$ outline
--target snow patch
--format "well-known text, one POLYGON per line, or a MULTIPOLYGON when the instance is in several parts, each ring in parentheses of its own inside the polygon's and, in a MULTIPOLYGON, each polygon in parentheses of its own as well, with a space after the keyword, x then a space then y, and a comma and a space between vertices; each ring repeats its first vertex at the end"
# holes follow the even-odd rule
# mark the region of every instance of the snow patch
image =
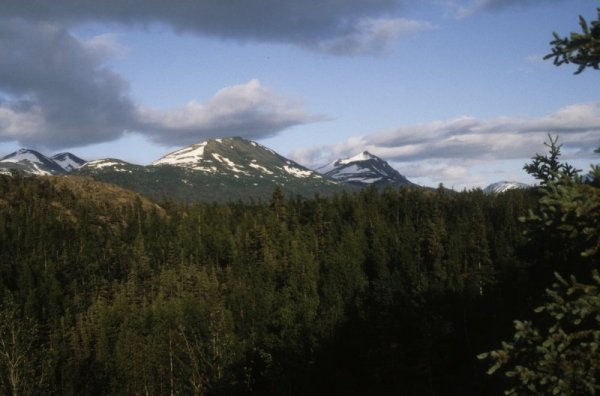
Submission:
POLYGON ((285 165, 283 167, 285 171, 293 176, 297 177, 302 178, 310 177, 312 175, 312 171, 307 170, 303 170, 295 167, 292 167, 285 165))
POLYGON ((213 158, 214 158, 218 161, 224 164, 230 169, 234 172, 238 173, 242 173, 248 176, 248 172, 242 169, 236 164, 227 158, 220 155, 216 153, 212 153, 213 158))
POLYGON ((96 160, 90 161, 85 163, 82 167, 89 168, 101 169, 103 168, 117 166, 122 165, 120 166, 126 165, 122 162, 103 159, 99 159, 101 160, 96 160))
POLYGON ((340 175, 348 174, 352 174, 369 173, 370 171, 369 169, 361 168, 356 165, 351 165, 341 169, 335 173, 335 177, 337 177, 340 175))
POLYGON ((249 166, 258 170, 264 173, 269 174, 273 174, 273 172, 262 166, 255 163, 253 163, 257 160, 252 160, 253 162, 249 164, 249 166))
POLYGON ((192 167, 196 164, 203 159, 204 151, 207 142, 203 142, 203 143, 192 145, 173 152, 166 155, 158 160, 153 162, 152 165, 170 165, 186 167, 192 167))
POLYGON ((69 172, 79 168, 81 165, 70 157, 66 157, 66 158, 62 159, 64 158, 59 159, 55 158, 54 161, 59 164, 62 168, 69 172))
POLYGON ((374 183, 383 179, 383 177, 367 178, 356 177, 352 177, 352 178, 345 179, 345 181, 358 182, 369 184, 370 184, 374 183))
POLYGON ((356 155, 352 157, 345 159, 337 160, 338 164, 348 164, 352 162, 357 162, 364 161, 372 159, 376 157, 371 154, 367 151, 363 151, 363 152, 356 155))

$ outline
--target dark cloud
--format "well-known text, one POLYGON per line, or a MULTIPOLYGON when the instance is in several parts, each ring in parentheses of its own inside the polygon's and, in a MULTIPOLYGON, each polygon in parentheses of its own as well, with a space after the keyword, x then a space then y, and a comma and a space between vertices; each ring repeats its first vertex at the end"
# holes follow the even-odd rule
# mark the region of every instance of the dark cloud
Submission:
POLYGON ((35 21, 51 21, 68 24, 92 21, 145 25, 155 23, 163 23, 171 26, 178 31, 184 31, 231 39, 292 43, 307 46, 319 46, 319 43, 346 37, 369 35, 369 30, 364 27, 369 18, 384 18, 395 11, 404 0, 306 0, 298 1, 276 0, 130 0, 55 0, 49 1, 27 0, 3 0, 2 13, 5 17, 17 17, 35 21))
POLYGON ((129 98, 127 84, 117 75, 103 66, 100 53, 94 45, 79 41, 63 29, 46 23, 33 24, 14 19, 0 24, 0 89, 4 94, 4 99, 0 104, 0 140, 16 140, 28 145, 42 145, 54 148, 79 145, 110 140, 118 137, 132 123, 133 103, 129 98))

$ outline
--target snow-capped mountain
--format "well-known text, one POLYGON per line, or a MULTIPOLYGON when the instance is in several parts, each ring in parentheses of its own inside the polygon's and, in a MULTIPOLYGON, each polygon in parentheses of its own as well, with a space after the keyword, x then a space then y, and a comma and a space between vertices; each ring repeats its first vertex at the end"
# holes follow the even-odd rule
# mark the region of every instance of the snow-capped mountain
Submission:
MULTIPOLYGON (((229 175, 235 178, 246 177, 271 180, 282 184, 299 179, 325 180, 323 176, 296 163, 255 142, 238 137, 222 139, 212 139, 180 149, 168 154, 153 162, 151 166, 172 166, 214 175, 229 175)), ((335 182, 327 180, 328 184, 335 182)))
POLYGON ((26 174, 37 175, 60 175, 65 173, 66 171, 58 162, 34 150, 26 149, 21 149, 0 159, 0 168, 4 169, 4 173, 9 173, 11 169, 20 171, 26 174))
POLYGON ((298 164, 255 142, 237 138, 212 139, 182 148, 167 154, 147 166, 133 165, 120 160, 108 159, 92 161, 83 165, 76 173, 84 175, 92 175, 98 180, 117 184, 157 198, 174 198, 190 201, 255 200, 268 200, 275 186, 281 186, 289 194, 312 196, 317 193, 327 194, 339 191, 344 188, 342 184, 298 164))
POLYGON ((57 163, 67 172, 71 172, 77 169, 85 163, 86 161, 69 152, 58 153, 54 155, 50 158, 57 163))
POLYGON ((343 182, 358 185, 372 185, 385 186, 389 185, 402 186, 407 186, 414 185, 408 179, 395 170, 384 160, 366 151, 349 158, 336 160, 315 170, 327 176, 343 182))
POLYGON ((523 183, 511 181, 503 181, 499 182, 493 183, 486 187, 483 191, 488 194, 497 193, 502 193, 510 190, 517 189, 526 189, 531 187, 531 186, 523 183))

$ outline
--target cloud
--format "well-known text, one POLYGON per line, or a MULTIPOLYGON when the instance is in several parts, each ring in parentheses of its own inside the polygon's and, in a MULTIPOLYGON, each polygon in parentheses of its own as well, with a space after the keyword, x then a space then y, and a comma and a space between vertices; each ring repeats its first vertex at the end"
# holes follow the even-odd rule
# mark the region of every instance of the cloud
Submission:
POLYGON ((396 38, 410 35, 433 28, 431 23, 425 21, 411 20, 400 18, 365 18, 357 21, 356 25, 347 32, 332 38, 323 40, 310 44, 309 47, 318 51, 338 55, 350 55, 381 54, 387 52, 391 44, 396 38))
POLYGON ((472 174, 471 168, 478 163, 475 161, 463 161, 450 160, 446 161, 439 161, 435 162, 425 161, 420 161, 408 163, 391 163, 400 173, 418 184, 422 181, 427 181, 429 185, 436 186, 440 183, 449 188, 460 190, 478 185, 486 185, 485 177, 482 173, 472 174))
POLYGON ((457 10, 456 15, 459 18, 465 18, 481 11, 498 11, 513 7, 522 7, 539 4, 545 4, 543 3, 562 1, 560 0, 471 0, 465 5, 456 5, 457 10))
POLYGON ((193 101, 180 108, 166 111, 148 108, 132 99, 127 82, 105 65, 107 59, 123 50, 110 35, 97 36, 85 41, 79 40, 62 27, 42 22, 34 24, 18 19, 12 19, 0 24, 0 141, 17 141, 26 146, 57 149, 116 140, 126 132, 137 132, 149 137, 156 142, 167 145, 194 143, 206 137, 236 135, 254 138, 271 136, 288 127, 325 119, 307 114, 301 102, 275 93, 255 80, 245 84, 222 89, 206 105, 193 101))
POLYGON ((138 132, 161 144, 187 144, 209 136, 237 135, 254 138, 271 136, 286 128, 325 119, 307 113, 299 100, 278 95, 255 81, 221 90, 207 103, 192 101, 177 109, 165 110, 148 108, 132 99, 127 81, 106 65, 109 59, 124 52, 114 35, 100 35, 83 41, 69 32, 70 27, 87 22, 114 23, 137 26, 166 25, 176 31, 239 41, 285 43, 337 55, 379 54, 385 52, 396 38, 432 28, 429 23, 392 17, 407 0, 316 0, 294 1, 264 0, 199 1, 177 0, 104 0, 100 1, 54 0, 48 3, 29 0, 4 0, 0 17, 0 141, 17 141, 24 145, 49 148, 76 147, 119 139, 125 132, 138 132))
POLYGON ((600 102, 577 104, 565 107, 545 116, 536 118, 507 117, 485 120, 465 116, 443 121, 436 121, 426 124, 403 126, 395 129, 352 138, 341 144, 315 147, 298 150, 292 154, 293 158, 316 167, 336 158, 351 156, 363 150, 367 150, 387 160, 401 163, 417 161, 495 161, 517 159, 527 159, 537 152, 546 152, 543 143, 549 134, 559 136, 564 148, 572 153, 592 157, 592 150, 600 145, 600 102))
POLYGON ((204 104, 193 101, 180 108, 169 110, 163 110, 140 107, 138 111, 138 120, 141 129, 157 143, 168 145, 185 145, 197 142, 200 138, 213 137, 242 136, 253 139, 269 137, 284 129, 297 125, 325 120, 325 116, 315 116, 307 114, 301 102, 297 100, 279 95, 262 85, 258 80, 254 79, 245 84, 224 88, 217 92, 211 100, 204 104))
POLYGON ((296 1, 274 0, 231 0, 225 1, 203 0, 192 1, 186 0, 104 0, 100 1, 56 0, 49 2, 39 2, 31 0, 3 0, 2 13, 5 17, 16 17, 31 21, 52 21, 67 25, 93 21, 140 25, 145 26, 157 23, 168 25, 177 31, 243 41, 286 43, 338 54, 349 55, 379 52, 387 47, 389 41, 408 32, 415 32, 427 27, 425 22, 388 18, 403 6, 406 0, 308 0, 296 1))
POLYGON ((0 24, 0 89, 4 98, 0 103, 0 140, 17 140, 28 145, 42 144, 49 147, 73 146, 115 139, 131 124, 134 105, 128 94, 128 84, 118 75, 102 65, 107 53, 106 38, 103 43, 79 41, 64 29, 48 23, 31 24, 15 19, 0 24))

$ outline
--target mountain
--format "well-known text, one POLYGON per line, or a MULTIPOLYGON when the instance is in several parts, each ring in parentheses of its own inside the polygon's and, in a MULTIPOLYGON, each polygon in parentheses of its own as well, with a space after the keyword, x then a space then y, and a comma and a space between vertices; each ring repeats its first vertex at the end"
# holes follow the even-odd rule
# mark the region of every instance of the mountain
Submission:
POLYGON ((62 175, 70 172, 78 168, 86 161, 68 152, 57 154, 51 157, 48 157, 34 150, 22 148, 0 159, 0 174, 10 174, 11 170, 16 170, 28 175, 38 175, 42 176, 51 175, 62 175))
POLYGON ((366 151, 349 158, 336 160, 315 170, 325 175, 344 183, 361 186, 371 185, 382 186, 413 186, 415 185, 394 169, 384 160, 366 151))
MULTIPOLYGON (((246 140, 242 138, 227 138, 210 140, 183 148, 168 154, 151 164, 155 166, 174 166, 186 169, 199 171, 206 174, 223 175, 228 175, 235 178, 246 177, 270 180, 282 184, 297 182, 299 180, 324 182, 323 176, 300 165, 253 141, 246 140)), ((327 184, 336 184, 332 181, 325 180, 327 184)))
POLYGON ((136 165, 117 159, 111 158, 102 159, 94 160, 86 162, 78 168, 83 173, 98 174, 103 172, 128 173, 132 173, 145 170, 145 166, 136 165))
POLYGON ((523 183, 511 181, 502 181, 500 182, 492 183, 482 190, 487 194, 498 193, 502 193, 510 190, 517 189, 526 189, 531 187, 531 186, 523 183))
POLYGON ((85 163, 86 161, 69 152, 63 152, 65 153, 54 154, 51 158, 63 168, 67 172, 71 172, 77 169, 85 163))
POLYGON ((64 168, 57 162, 53 159, 46 156, 34 150, 26 149, 21 149, 0 159, 0 168, 6 170, 2 173, 6 173, 11 169, 19 170, 27 174, 36 175, 60 175, 66 172, 64 168))
POLYGON ((88 162, 75 172, 79 174, 93 176, 98 180, 116 184, 156 198, 173 198, 191 202, 198 201, 268 200, 276 186, 281 186, 287 194, 310 196, 317 194, 328 194, 345 189, 342 184, 298 164, 255 142, 238 137, 222 139, 211 139, 179 149, 160 158, 148 166, 141 166, 114 159, 106 159, 88 162))

